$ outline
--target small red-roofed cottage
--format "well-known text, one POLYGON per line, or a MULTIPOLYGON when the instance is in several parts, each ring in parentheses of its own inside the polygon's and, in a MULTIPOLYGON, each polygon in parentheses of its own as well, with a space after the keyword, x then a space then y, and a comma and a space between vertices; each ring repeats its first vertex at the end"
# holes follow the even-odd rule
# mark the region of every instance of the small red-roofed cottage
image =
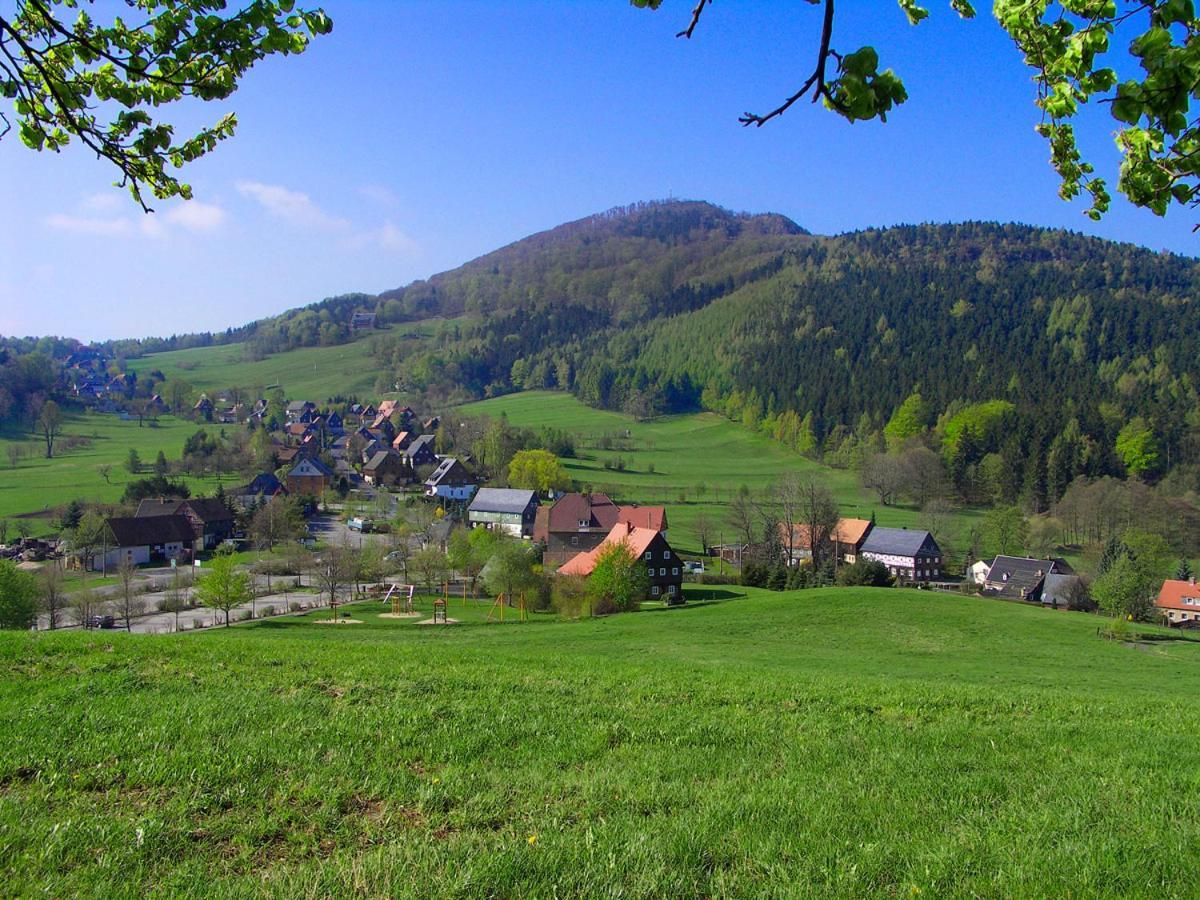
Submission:
POLYGON ((1166 580, 1162 586, 1155 604, 1168 625, 1191 625, 1195 622, 1195 627, 1200 627, 1200 589, 1194 578, 1187 580, 1166 580))
POLYGON ((681 561, 670 546, 663 532, 650 528, 636 527, 624 522, 617 522, 601 544, 591 550, 577 554, 558 569, 559 574, 587 577, 591 575, 601 554, 611 545, 624 542, 633 554, 646 565, 650 583, 648 599, 664 599, 671 604, 682 602, 682 574, 681 561))

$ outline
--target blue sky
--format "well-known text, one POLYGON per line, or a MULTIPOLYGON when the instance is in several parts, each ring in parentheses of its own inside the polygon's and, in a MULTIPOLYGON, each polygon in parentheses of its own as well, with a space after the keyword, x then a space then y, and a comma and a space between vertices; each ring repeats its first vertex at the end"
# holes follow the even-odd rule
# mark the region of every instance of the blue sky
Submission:
MULTIPOLYGON (((87 339, 220 329, 339 293, 385 290, 454 266, 538 230, 620 204, 669 196, 708 200, 738 210, 780 212, 819 234, 907 222, 989 219, 1055 226, 1195 255, 1194 215, 1180 209, 1161 220, 1118 199, 1104 222, 1093 224, 1082 215, 1083 204, 1059 201, 1046 147, 1036 135, 1032 85, 1015 49, 988 14, 963 23, 939 1, 930 20, 913 29, 887 0, 845 0, 839 7, 834 46, 848 51, 869 43, 905 78, 911 99, 884 123, 850 123, 805 102, 763 129, 743 129, 735 120, 743 110, 766 111, 794 89, 809 71, 821 18, 817 6, 721 0, 710 8, 691 43, 672 37, 687 22, 692 0, 666 0, 657 12, 633 9, 620 0, 432 3, 395 0, 327 1, 336 27, 301 57, 267 60, 225 106, 197 104, 173 114, 182 129, 235 110, 241 123, 235 138, 186 171, 197 199, 163 204, 146 217, 112 184, 113 172, 75 145, 58 157, 30 152, 10 136, 0 147, 0 334, 68 334, 87 339)), ((1098 107, 1081 122, 1081 143, 1115 184, 1114 122, 1098 107)))

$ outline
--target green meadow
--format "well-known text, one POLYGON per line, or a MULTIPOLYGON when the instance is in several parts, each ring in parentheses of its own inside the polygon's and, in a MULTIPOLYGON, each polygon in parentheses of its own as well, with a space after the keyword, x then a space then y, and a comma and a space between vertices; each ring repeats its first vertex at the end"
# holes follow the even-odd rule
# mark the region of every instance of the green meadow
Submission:
POLYGON ((9 895, 447 896, 1193 896, 1200 879, 1200 714, 1193 699, 1200 684, 1200 646, 1187 642, 1129 647, 1097 637, 1097 618, 912 590, 831 589, 733 599, 576 623, 537 614, 528 623, 482 624, 483 606, 471 609, 471 623, 439 629, 377 618, 381 603, 353 607, 361 626, 318 625, 328 612, 174 637, 52 633, 0 635, 0 879, 9 895))
MULTIPOLYGON (((856 472, 826 467, 795 453, 772 440, 712 413, 677 415, 641 422, 622 414, 592 409, 567 393, 538 391, 513 394, 460 407, 464 412, 498 417, 503 413, 513 425, 533 427, 550 426, 568 431, 577 438, 577 458, 562 461, 577 484, 611 494, 616 500, 668 505, 673 543, 692 553, 701 549, 693 528, 702 510, 716 527, 710 541, 725 542, 737 539, 728 521, 728 505, 742 485, 760 491, 786 472, 813 472, 831 489, 844 515, 869 519, 873 513, 881 526, 916 527, 920 514, 914 506, 881 506, 874 495, 860 486, 856 472), (628 432, 631 449, 599 449, 597 445, 604 435, 621 436, 628 432), (612 467, 620 458, 626 469, 605 468, 606 460, 612 467)), ((950 536, 965 550, 967 533, 982 515, 976 510, 962 510, 952 519, 950 536)))
MULTIPOLYGON (((200 426, 193 422, 162 415, 153 428, 148 422, 140 427, 136 420, 124 421, 114 414, 81 413, 67 415, 62 437, 78 436, 88 438, 91 445, 58 452, 52 460, 44 458, 44 446, 30 433, 0 432, 0 518, 26 517, 36 535, 49 530, 51 515, 74 498, 84 502, 117 502, 130 479, 150 476, 150 471, 133 476, 125 468, 130 448, 135 449, 148 469, 161 449, 169 459, 179 459, 184 441, 200 426), (23 445, 29 453, 14 467, 9 464, 6 448, 13 443, 23 445), (100 466, 111 465, 108 482, 101 475, 100 466)), ((186 478, 194 491, 211 492, 218 482, 210 478, 186 478)))
POLYGON ((363 341, 335 346, 302 348, 256 360, 246 359, 246 346, 240 343, 157 353, 129 361, 130 368, 141 371, 159 370, 169 379, 181 378, 192 384, 196 390, 214 392, 236 386, 246 389, 282 386, 290 397, 315 399, 318 403, 335 394, 370 394, 378 374, 363 341))
POLYGON ((242 343, 193 348, 152 354, 129 361, 129 367, 140 372, 160 371, 169 379, 182 378, 199 391, 217 392, 234 386, 247 389, 281 386, 290 399, 308 399, 321 402, 334 395, 355 395, 374 399, 374 386, 380 371, 369 350, 370 339, 398 333, 428 338, 457 320, 439 318, 395 325, 388 329, 369 333, 351 343, 322 347, 303 347, 257 359, 248 358, 248 346, 242 343))

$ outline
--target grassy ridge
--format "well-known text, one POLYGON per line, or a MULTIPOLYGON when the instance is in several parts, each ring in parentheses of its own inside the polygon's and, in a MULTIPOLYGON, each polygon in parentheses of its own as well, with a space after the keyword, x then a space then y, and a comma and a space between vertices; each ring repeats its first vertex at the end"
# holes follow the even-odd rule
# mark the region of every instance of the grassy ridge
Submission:
MULTIPOLYGON (((815 472, 831 488, 844 515, 868 518, 875 513, 879 525, 916 527, 919 511, 909 506, 881 507, 873 494, 862 489, 854 472, 822 466, 765 437, 711 413, 672 416, 641 423, 628 416, 590 408, 567 393, 536 391, 515 394, 463 406, 464 412, 494 416, 505 414, 513 425, 535 427, 550 426, 572 432, 579 442, 578 459, 563 461, 576 482, 612 493, 617 499, 669 505, 673 543, 682 540, 683 549, 695 551, 700 547, 692 526, 699 512, 705 511, 719 529, 715 537, 733 541, 736 535, 728 524, 727 506, 740 485, 762 490, 786 471, 815 472), (596 449, 594 440, 602 434, 627 432, 634 444, 634 451, 596 449), (625 471, 603 468, 606 460, 613 462, 620 456, 627 464, 625 471)), ((977 510, 960 511, 952 523, 952 534, 964 548, 962 538, 979 517, 977 510)))
POLYGON ((0 635, 0 806, 0 879, 13 894, 261 893, 291 896, 324 892, 408 895, 692 894, 929 895, 1191 894, 1199 877, 1200 802, 1196 646, 1178 644, 1144 653, 1095 638, 1095 618, 907 591, 826 591, 779 595, 594 621, 428 630, 359 613, 365 625, 333 628, 301 619, 176 638, 65 635, 0 635))
MULTIPOLYGON (((49 460, 38 454, 24 459, 14 468, 9 465, 6 450, 7 444, 15 442, 27 445, 35 455, 43 448, 32 434, 0 433, 0 519, 52 509, 76 499, 85 502, 116 502, 129 481, 136 477, 148 477, 149 473, 133 476, 124 469, 130 448, 136 449, 144 465, 151 465, 161 449, 169 459, 179 459, 184 441, 199 427, 196 423, 167 416, 160 417, 155 428, 108 414, 74 414, 67 416, 63 431, 64 435, 79 435, 91 438, 91 446, 67 451, 49 460), (99 473, 98 467, 105 464, 113 466, 107 483, 99 473)), ((195 491, 215 490, 216 479, 186 478, 195 491)), ((35 534, 45 530, 48 524, 40 518, 34 524, 35 534)))
POLYGON ((282 386, 289 399, 310 399, 320 403, 332 396, 354 394, 371 398, 380 370, 368 351, 371 337, 393 335, 432 338, 442 329, 454 325, 457 319, 437 318, 394 325, 385 331, 368 332, 351 342, 334 346, 302 347, 256 360, 247 360, 247 345, 239 343, 157 353, 130 361, 130 367, 139 371, 161 370, 168 379, 182 378, 201 391, 218 391, 234 386, 246 389, 282 386))
POLYGON ((196 348, 153 354, 130 362, 131 368, 147 371, 158 368, 169 379, 182 378, 201 391, 217 391, 234 386, 246 388, 282 385, 289 397, 314 399, 318 402, 336 394, 371 394, 377 373, 362 340, 337 346, 301 348, 250 362, 245 358, 246 348, 241 344, 196 348))

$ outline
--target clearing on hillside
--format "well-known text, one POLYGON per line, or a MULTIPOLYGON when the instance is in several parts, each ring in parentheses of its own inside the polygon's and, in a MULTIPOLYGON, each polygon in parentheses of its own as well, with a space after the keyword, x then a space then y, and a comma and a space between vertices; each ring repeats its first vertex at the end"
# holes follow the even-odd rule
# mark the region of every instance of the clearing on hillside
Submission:
MULTIPOLYGON (((708 541, 722 543, 737 540, 727 515, 728 505, 742 485, 756 491, 766 487, 786 471, 814 472, 832 491, 844 515, 869 518, 874 514, 880 526, 916 527, 921 513, 910 505, 881 506, 874 495, 862 488, 855 472, 820 465, 772 440, 713 413, 675 415, 642 422, 624 414, 594 409, 565 392, 529 391, 461 406, 463 413, 498 417, 503 413, 513 425, 537 429, 544 426, 565 430, 576 437, 577 458, 562 461, 573 479, 584 488, 608 492, 619 500, 668 505, 672 543, 696 554, 701 550, 694 525, 701 511, 708 516, 715 531, 708 541), (619 459, 625 469, 616 468, 619 459)), ((948 536, 951 547, 965 549, 970 545, 966 535, 982 514, 977 510, 960 510, 952 519, 948 536)))

